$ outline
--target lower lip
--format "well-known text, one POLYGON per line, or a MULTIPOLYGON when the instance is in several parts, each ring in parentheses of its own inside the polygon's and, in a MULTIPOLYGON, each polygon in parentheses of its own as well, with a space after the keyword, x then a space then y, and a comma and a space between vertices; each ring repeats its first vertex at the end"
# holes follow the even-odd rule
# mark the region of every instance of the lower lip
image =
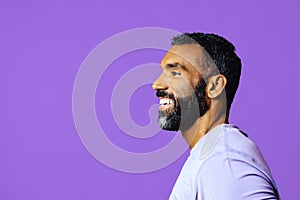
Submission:
POLYGON ((169 104, 165 105, 161 105, 159 106, 159 110, 163 110, 170 109, 172 106, 172 104, 169 104))

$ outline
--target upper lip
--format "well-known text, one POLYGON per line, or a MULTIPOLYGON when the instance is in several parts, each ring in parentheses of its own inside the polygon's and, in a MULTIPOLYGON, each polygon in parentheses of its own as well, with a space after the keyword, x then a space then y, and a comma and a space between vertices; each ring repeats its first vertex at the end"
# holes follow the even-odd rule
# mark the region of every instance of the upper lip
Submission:
POLYGON ((161 99, 169 99, 174 101, 175 103, 175 99, 169 96, 164 96, 160 97, 157 98, 161 99))

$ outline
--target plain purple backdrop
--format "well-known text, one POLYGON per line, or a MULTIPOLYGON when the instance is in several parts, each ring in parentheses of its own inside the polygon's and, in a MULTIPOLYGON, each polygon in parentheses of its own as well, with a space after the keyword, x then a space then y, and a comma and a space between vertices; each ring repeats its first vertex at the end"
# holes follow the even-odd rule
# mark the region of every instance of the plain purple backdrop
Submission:
MULTIPOLYGON (((298 9, 300 5, 297 1, 240 1, 236 0, 220 1, 117 1, 16 1, 0 0, 0 92, 0 199, 7 200, 70 199, 74 200, 119 199, 166 199, 188 154, 187 152, 173 164, 161 170, 145 174, 130 174, 117 171, 105 166, 90 155, 79 139, 72 116, 72 93, 74 80, 82 62, 91 50, 102 41, 115 34, 133 28, 149 26, 165 27, 182 32, 212 32, 222 35, 234 43, 243 63, 241 82, 231 113, 231 123, 237 124, 241 128, 257 143, 268 162, 279 189, 282 199, 299 199, 299 156, 300 136, 297 130, 298 117, 300 109, 299 98, 299 55, 300 15, 298 9)), ((145 140, 134 139, 124 135, 113 123, 108 105, 114 78, 120 75, 136 65, 151 62, 158 62, 164 52, 150 50, 132 53, 122 57, 113 64, 99 83, 96 98, 98 115, 107 115, 107 122, 99 122, 106 125, 105 129, 112 129, 113 134, 108 137, 119 146, 130 151, 152 151, 161 146, 155 140, 169 141, 173 137, 172 133, 159 134, 156 138, 145 140)), ((135 92, 129 106, 133 119, 141 125, 148 123, 148 107, 157 102, 153 91, 146 85, 135 92)))

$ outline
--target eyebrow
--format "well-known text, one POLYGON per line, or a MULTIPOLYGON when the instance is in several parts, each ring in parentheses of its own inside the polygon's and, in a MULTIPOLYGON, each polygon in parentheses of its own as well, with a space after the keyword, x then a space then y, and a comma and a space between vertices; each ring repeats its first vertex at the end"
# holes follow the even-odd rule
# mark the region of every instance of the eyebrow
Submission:
POLYGON ((168 63, 166 66, 166 68, 172 68, 177 67, 182 69, 186 71, 187 71, 187 68, 183 65, 180 64, 176 62, 174 63, 168 63))

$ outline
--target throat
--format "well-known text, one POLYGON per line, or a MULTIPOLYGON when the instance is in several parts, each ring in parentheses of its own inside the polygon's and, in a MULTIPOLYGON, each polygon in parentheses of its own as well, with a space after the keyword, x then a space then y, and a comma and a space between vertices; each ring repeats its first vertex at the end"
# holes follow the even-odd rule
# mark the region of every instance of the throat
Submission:
POLYGON ((209 125, 208 123, 204 123, 202 118, 198 118, 195 122, 190 128, 183 132, 182 133, 182 134, 184 138, 188 144, 191 150, 194 146, 195 146, 200 139, 207 133, 209 129, 209 125))
POLYGON ((192 126, 188 129, 182 132, 182 134, 184 138, 188 144, 191 150, 194 147, 200 139, 207 134, 207 132, 215 127, 220 124, 224 123, 228 123, 224 114, 222 117, 218 118, 213 121, 210 119, 212 119, 209 112, 203 116, 198 118, 192 126))

